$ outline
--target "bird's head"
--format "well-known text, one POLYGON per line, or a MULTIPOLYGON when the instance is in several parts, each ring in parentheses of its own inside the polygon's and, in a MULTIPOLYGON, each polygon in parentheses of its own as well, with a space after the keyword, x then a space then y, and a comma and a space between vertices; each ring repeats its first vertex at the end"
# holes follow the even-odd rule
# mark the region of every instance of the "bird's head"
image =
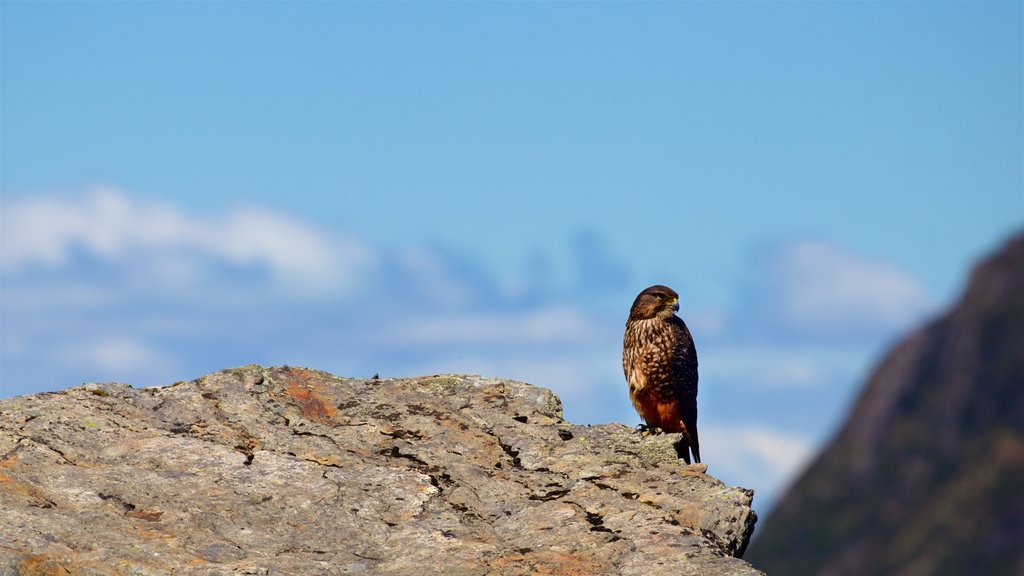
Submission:
POLYGON ((679 308, 679 301, 678 294, 672 289, 662 285, 654 285, 644 290, 638 295, 633 304, 630 313, 630 319, 648 319, 657 317, 670 318, 679 308))

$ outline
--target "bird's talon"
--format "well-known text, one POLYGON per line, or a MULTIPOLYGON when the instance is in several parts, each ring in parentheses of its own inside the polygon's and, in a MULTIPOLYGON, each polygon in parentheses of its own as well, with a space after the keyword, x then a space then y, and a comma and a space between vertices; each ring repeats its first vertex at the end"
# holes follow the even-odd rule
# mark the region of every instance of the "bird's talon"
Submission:
POLYGON ((641 424, 636 427, 640 432, 642 437, 653 436, 663 434, 664 430, 659 427, 651 427, 647 425, 641 424))

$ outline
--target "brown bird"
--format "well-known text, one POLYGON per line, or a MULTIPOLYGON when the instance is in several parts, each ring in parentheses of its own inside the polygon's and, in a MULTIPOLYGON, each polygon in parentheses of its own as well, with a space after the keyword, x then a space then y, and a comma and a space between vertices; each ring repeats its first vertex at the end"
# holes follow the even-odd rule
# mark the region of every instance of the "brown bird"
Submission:
POLYGON ((698 364, 696 350, 691 334, 685 323, 674 313, 679 309, 678 294, 666 286, 656 285, 643 290, 634 301, 626 325, 623 347, 623 367, 633 405, 652 432, 682 433, 682 437, 677 446, 677 453, 689 464, 691 450, 696 463, 700 463, 699 444, 696 424, 697 418, 698 364))

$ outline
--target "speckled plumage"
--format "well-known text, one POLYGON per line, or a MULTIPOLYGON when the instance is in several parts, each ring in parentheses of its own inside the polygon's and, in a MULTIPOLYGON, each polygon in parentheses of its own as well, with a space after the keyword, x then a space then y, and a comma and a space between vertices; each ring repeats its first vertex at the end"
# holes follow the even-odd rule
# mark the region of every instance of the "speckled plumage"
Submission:
POLYGON ((686 324, 675 313, 678 308, 678 294, 668 287, 655 284, 639 294, 633 304, 626 325, 623 348, 623 367, 633 405, 649 427, 667 432, 682 433, 680 455, 688 462, 691 451, 695 462, 700 462, 699 443, 696 425, 697 415, 698 367, 695 345, 686 324))

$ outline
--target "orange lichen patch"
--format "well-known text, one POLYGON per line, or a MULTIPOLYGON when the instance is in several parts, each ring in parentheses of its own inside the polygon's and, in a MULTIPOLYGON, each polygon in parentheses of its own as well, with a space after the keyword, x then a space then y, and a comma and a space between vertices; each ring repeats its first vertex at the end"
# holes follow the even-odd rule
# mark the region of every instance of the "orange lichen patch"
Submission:
POLYGON ((540 550, 532 551, 522 553, 512 554, 494 560, 489 564, 500 574, 520 574, 524 573, 535 574, 573 576, 588 576, 594 574, 606 573, 609 567, 599 562, 593 560, 578 553, 540 550))
POLYGON ((156 565, 135 560, 128 564, 118 561, 114 564, 85 559, 69 550, 65 552, 53 552, 38 554, 27 554, 20 557, 15 565, 15 574, 26 576, 64 576, 84 574, 119 574, 136 573, 142 571, 149 573, 156 565))
POLYGON ((7 469, 13 467, 16 462, 18 458, 16 454, 13 454, 1 460, 0 461, 0 482, 15 482, 11 478, 2 472, 2 470, 7 469))
POLYGON ((36 489, 33 485, 27 485, 23 482, 0 473, 0 480, 3 484, 0 488, 3 492, 14 495, 19 495, 32 498, 36 489))
POLYGON ((23 556, 18 562, 15 567, 15 573, 24 576, 65 576, 75 573, 71 570, 75 566, 70 566, 66 561, 60 560, 48 555, 37 554, 23 556))
POLYGON ((152 509, 142 509, 131 511, 125 514, 128 516, 147 521, 159 521, 163 515, 163 511, 152 509))
POLYGON ((345 461, 337 455, 333 454, 323 454, 318 452, 305 450, 296 451, 296 456, 305 460, 313 461, 322 465, 339 467, 344 465, 345 461))
MULTIPOLYGON (((172 536, 154 529, 146 525, 139 525, 133 527, 132 531, 133 537, 136 541, 169 540, 173 537, 172 536)), ((128 516, 132 516, 132 514, 125 514, 128 516)))
POLYGON ((309 370, 294 368, 287 373, 289 379, 286 393, 296 405, 304 417, 327 424, 334 424, 333 420, 336 415, 336 409, 322 397, 323 385, 319 378, 319 374, 309 370))
POLYGON ((706 476, 707 469, 707 465, 702 463, 695 464, 683 464, 675 471, 675 475, 689 477, 697 477, 706 476))
POLYGON ((24 497, 30 501, 30 505, 42 508, 50 508, 54 506, 54 502, 45 497, 42 491, 35 485, 0 473, 0 491, 4 492, 11 495, 24 497))
POLYGON ((674 518, 682 526, 692 529, 699 530, 701 521, 706 514, 706 511, 691 503, 681 505, 679 510, 674 514, 674 518))

